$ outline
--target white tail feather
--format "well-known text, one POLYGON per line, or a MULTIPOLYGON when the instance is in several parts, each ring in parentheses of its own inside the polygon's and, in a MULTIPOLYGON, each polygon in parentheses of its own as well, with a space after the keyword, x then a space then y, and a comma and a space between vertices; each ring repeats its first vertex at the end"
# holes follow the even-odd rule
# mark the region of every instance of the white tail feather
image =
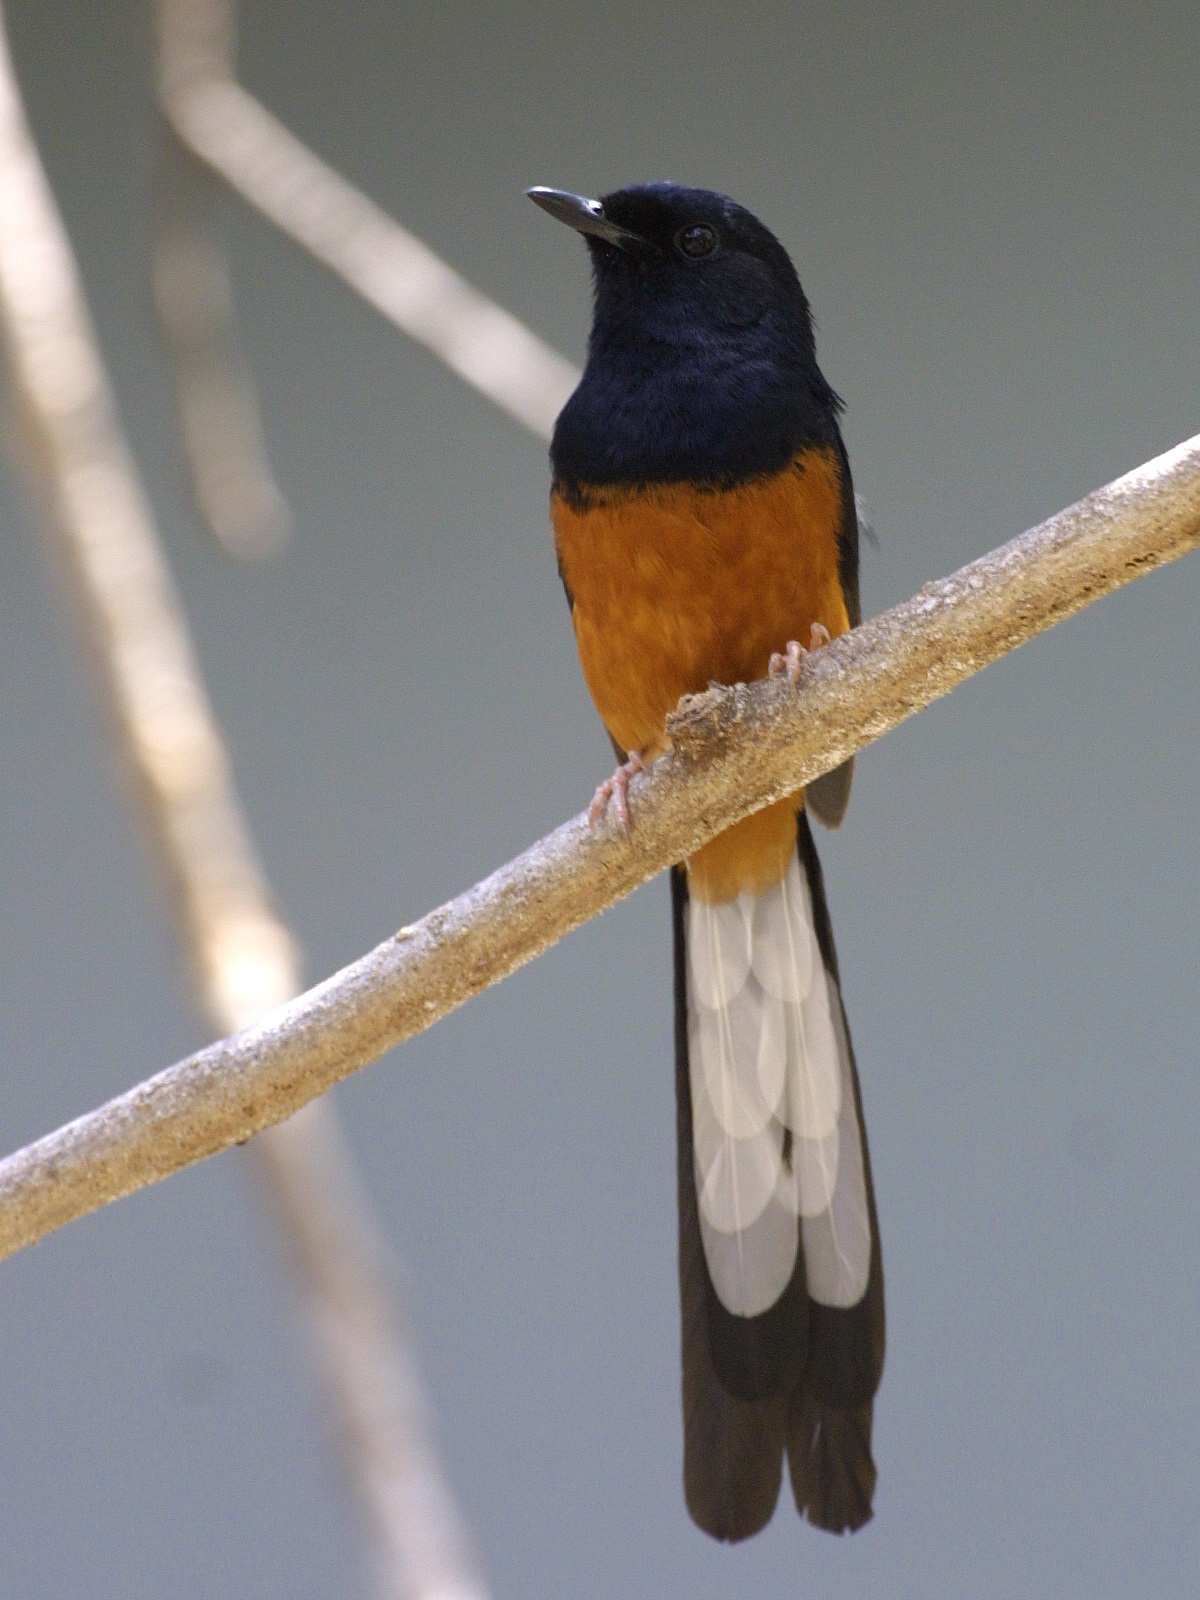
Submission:
POLYGON ((865 1292, 870 1264, 870 1231, 861 1141, 840 1006, 817 947, 809 889, 796 854, 781 882, 757 897, 746 893, 716 906, 692 897, 687 918, 689 1047, 694 1159, 703 1248, 713 1286, 726 1309, 746 1317, 770 1309, 790 1282, 802 1231, 808 1292, 819 1304, 855 1305, 865 1292))
POLYGON ((700 1217, 701 1238, 708 1269, 723 1305, 734 1314, 750 1317, 770 1309, 779 1299, 793 1276, 800 1237, 794 1214, 777 1194, 749 1227, 736 1234, 722 1232, 712 1227, 701 1210, 700 1217))
POLYGON ((840 1046, 842 1085, 840 1117, 836 1131, 839 1142, 838 1177, 830 1206, 816 1214, 802 1216, 806 1278, 810 1296, 821 1304, 847 1308, 859 1303, 866 1291, 870 1270, 871 1240, 861 1134, 850 1075, 849 1052, 839 1008, 834 1009, 833 1024, 840 1046))

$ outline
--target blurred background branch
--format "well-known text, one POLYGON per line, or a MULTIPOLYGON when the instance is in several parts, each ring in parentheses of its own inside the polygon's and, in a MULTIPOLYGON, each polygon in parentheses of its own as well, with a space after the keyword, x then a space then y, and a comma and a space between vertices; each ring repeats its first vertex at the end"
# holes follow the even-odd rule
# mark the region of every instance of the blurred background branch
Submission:
MULTIPOLYGON (((67 236, 33 144, 0 20, 0 313, 27 433, 23 466, 52 511, 44 525, 54 531, 110 711, 115 742, 140 799, 147 843, 171 883, 176 926, 206 1020, 219 1035, 245 1026, 301 989, 296 943, 273 907, 232 782, 227 754, 207 699, 176 592, 160 548, 150 505, 120 426, 67 236)), ((316 1348, 345 1442, 350 1474, 371 1529, 377 1592, 388 1600, 481 1600, 486 1591, 440 1468, 427 1409, 397 1295, 394 1268, 361 1195, 338 1120, 329 1104, 320 1102, 251 1146, 271 1196, 310 1318, 316 1348)), ((204 434, 209 466, 219 467, 226 431, 239 423, 235 398, 221 428, 204 434)), ((210 257, 200 303, 220 278, 220 263, 210 257)), ((216 409, 232 401, 227 388, 216 409)))
POLYGON ((238 558, 256 560, 273 556, 287 540, 293 519, 269 461, 255 385, 239 339, 227 256, 218 230, 216 181, 164 123, 156 157, 153 263, 154 302, 175 388, 184 464, 193 502, 205 528, 222 548, 238 558))
POLYGON ((159 0, 159 96, 163 115, 182 143, 247 202, 342 279, 368 303, 516 421, 547 439, 557 414, 579 378, 576 369, 522 323, 471 285, 431 250, 315 155, 233 79, 235 18, 232 0, 159 0))
MULTIPOLYGON (((264 559, 276 553, 291 531, 292 517, 269 460, 255 384, 240 344, 228 256, 218 223, 218 182, 210 171, 186 146, 164 113, 157 142, 152 267, 155 308, 174 383, 185 468, 194 505, 209 534, 230 554, 245 559, 264 559)), ((157 9, 160 84, 176 84, 199 73, 229 77, 233 70, 236 20, 232 0, 160 0, 157 9)))

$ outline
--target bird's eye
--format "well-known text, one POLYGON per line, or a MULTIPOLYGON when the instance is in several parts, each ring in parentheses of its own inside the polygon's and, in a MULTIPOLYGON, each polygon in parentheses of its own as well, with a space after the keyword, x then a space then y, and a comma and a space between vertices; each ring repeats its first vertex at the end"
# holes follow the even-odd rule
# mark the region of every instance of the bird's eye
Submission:
POLYGON ((718 237, 716 229, 707 224, 699 223, 684 227, 675 236, 675 244, 681 253, 690 259, 697 260, 711 255, 717 249, 718 237))

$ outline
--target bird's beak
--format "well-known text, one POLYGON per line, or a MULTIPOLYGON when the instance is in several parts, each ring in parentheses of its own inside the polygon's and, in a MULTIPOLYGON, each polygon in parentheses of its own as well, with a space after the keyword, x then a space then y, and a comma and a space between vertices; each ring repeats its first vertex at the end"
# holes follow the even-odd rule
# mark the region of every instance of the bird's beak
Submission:
POLYGON ((644 247, 646 243, 641 237, 621 227, 605 216, 601 202, 563 191, 540 186, 527 189, 526 194, 531 200, 553 217, 580 233, 600 239, 621 249, 644 247))

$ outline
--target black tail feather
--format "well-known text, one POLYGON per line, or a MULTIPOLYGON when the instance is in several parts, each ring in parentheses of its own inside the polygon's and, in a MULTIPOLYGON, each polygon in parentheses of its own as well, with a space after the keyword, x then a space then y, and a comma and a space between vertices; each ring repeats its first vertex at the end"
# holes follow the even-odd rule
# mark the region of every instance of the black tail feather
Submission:
POLYGON ((725 1541, 742 1540, 759 1531, 771 1518, 779 1496, 782 1479, 788 1405, 785 1392, 747 1402, 728 1393, 716 1375, 709 1350, 702 1279, 707 1277, 698 1229, 687 1238, 681 1237, 680 1271, 683 1308, 682 1347, 685 1502, 695 1523, 714 1538, 725 1541))
POLYGON ((821 1404, 803 1388, 795 1390, 788 1418, 787 1445, 789 1469, 797 1510, 815 1526, 834 1533, 854 1532, 871 1519, 876 1470, 871 1453, 872 1405, 841 1409, 821 1404))

